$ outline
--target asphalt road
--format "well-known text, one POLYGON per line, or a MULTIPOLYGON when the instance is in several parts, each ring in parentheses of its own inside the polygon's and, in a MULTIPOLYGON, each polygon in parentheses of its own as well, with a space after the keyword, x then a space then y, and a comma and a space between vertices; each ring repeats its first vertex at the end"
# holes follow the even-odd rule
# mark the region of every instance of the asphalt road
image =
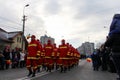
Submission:
POLYGON ((43 76, 33 79, 34 80, 115 80, 116 76, 116 74, 115 73, 111 73, 107 71, 100 71, 102 70, 98 71, 93 71, 92 66, 92 64, 87 62, 84 60, 80 61, 80 62, 79 66, 73 68, 72 70, 65 73, 60 73, 59 71, 53 72, 49 74, 47 74, 43 76))
POLYGON ((26 68, 11 69, 0 71, 0 80, 115 80, 116 76, 116 73, 111 73, 107 71, 100 71, 102 70, 97 71, 93 71, 92 68, 92 64, 87 62, 86 60, 81 60, 79 64, 79 66, 74 67, 74 68, 69 71, 68 71, 65 73, 60 73, 59 71, 55 71, 49 72, 43 71, 39 73, 37 73, 36 77, 32 78, 27 78, 26 76, 28 72, 26 68))

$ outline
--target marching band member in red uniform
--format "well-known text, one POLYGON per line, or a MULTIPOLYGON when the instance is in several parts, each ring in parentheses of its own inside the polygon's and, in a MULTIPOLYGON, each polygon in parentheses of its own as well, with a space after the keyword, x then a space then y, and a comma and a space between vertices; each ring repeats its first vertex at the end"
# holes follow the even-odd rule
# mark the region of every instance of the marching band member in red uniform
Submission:
POLYGON ((64 38, 61 42, 61 46, 60 44, 58 49, 59 55, 59 66, 61 66, 61 73, 62 71, 66 72, 68 63, 68 59, 67 55, 69 52, 69 48, 67 44, 66 45, 64 38))
POLYGON ((37 60, 38 67, 37 68, 37 72, 40 72, 40 67, 42 67, 42 46, 40 41, 39 40, 38 38, 37 40, 39 44, 41 49, 40 48, 41 52, 40 50, 40 55, 38 57, 38 62, 37 60))
POLYGON ((70 70, 72 63, 72 56, 71 55, 73 54, 72 49, 72 45, 68 43, 67 45, 69 46, 69 52, 67 53, 68 59, 69 57, 68 62, 68 70, 70 70))
POLYGON ((42 69, 45 70, 46 70, 46 66, 45 59, 45 49, 44 48, 46 44, 44 44, 42 50, 41 55, 42 65, 42 69))
POLYGON ((59 57, 58 48, 57 49, 56 44, 54 44, 54 47, 52 55, 53 59, 53 62, 56 67, 56 71, 58 68, 58 61, 59 57))
POLYGON ((47 68, 47 71, 51 72, 51 70, 53 66, 53 61, 52 57, 53 49, 53 45, 52 45, 50 40, 48 40, 48 42, 45 46, 44 48, 45 52, 45 64, 47 68))
POLYGON ((35 35, 32 35, 31 37, 31 41, 28 45, 28 52, 27 57, 26 66, 29 71, 29 72, 28 76, 32 75, 32 77, 34 77, 36 72, 37 66, 37 62, 38 58, 40 55, 41 47, 39 43, 35 38, 36 38, 35 35))

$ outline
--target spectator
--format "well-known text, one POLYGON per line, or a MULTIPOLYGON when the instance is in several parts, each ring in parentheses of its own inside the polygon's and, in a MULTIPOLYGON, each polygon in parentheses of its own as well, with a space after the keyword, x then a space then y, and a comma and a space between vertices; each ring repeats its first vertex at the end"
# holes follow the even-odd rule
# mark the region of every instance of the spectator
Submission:
POLYGON ((93 70, 94 70, 98 71, 101 64, 101 61, 99 56, 99 52, 98 51, 100 50, 96 50, 96 52, 95 50, 91 56, 93 65, 93 70))
POLYGON ((20 51, 20 66, 21 68, 25 66, 25 56, 24 49, 21 53, 20 51))
POLYGON ((16 53, 14 49, 13 49, 11 53, 12 53, 12 59, 11 57, 12 64, 12 68, 15 68, 15 55, 16 53))
POLYGON ((3 52, 4 58, 5 56, 6 64, 5 62, 5 67, 7 70, 10 66, 10 48, 8 47, 6 47, 3 52))
POLYGON ((101 68, 102 66, 102 71, 106 71, 108 69, 107 64, 108 59, 109 55, 109 54, 106 47, 105 48, 103 44, 103 47, 101 51, 101 63, 102 61, 101 68))
POLYGON ((14 61, 14 68, 17 68, 19 63, 19 60, 17 54, 15 54, 14 61))
POLYGON ((109 37, 107 39, 105 43, 105 46, 109 47, 110 49, 111 47, 111 52, 112 50, 111 54, 113 61, 115 65, 118 76, 117 80, 120 80, 120 31, 119 33, 120 29, 120 14, 115 14, 113 20, 114 21, 116 22, 112 23, 112 25, 110 27, 109 37), (117 30, 119 31, 116 31, 117 30))
POLYGON ((20 65, 20 52, 19 48, 16 48, 16 52, 15 50, 16 56, 15 54, 16 58, 15 56, 16 63, 16 67, 19 67, 20 65))
POLYGON ((4 66, 5 62, 4 56, 1 50, 0 52, 0 70, 4 70, 4 66))

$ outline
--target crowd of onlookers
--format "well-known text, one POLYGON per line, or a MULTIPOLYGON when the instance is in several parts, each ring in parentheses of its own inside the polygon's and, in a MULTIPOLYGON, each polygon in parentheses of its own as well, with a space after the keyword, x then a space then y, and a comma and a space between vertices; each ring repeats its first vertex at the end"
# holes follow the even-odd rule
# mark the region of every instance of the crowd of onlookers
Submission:
POLYGON ((96 49, 91 56, 92 61, 93 65, 93 70, 98 71, 98 70, 107 71, 114 73, 116 72, 116 70, 111 57, 111 53, 110 48, 106 47, 105 48, 103 44, 100 49, 96 49))
MULTIPOLYGON (((103 70, 107 70, 109 67, 112 72, 112 69, 114 73, 116 70, 116 72, 118 76, 116 79, 116 80, 120 80, 120 14, 114 14, 113 19, 110 26, 108 35, 106 36, 106 40, 103 46, 101 46, 100 50, 96 50, 98 51, 94 54, 93 52, 92 58, 93 60, 94 61, 94 57, 93 57, 95 54, 98 55, 98 58, 100 53, 101 55, 101 56, 99 60, 101 60, 101 65, 103 70)), ((93 62, 93 66, 96 66, 96 62, 94 62, 93 62)), ((97 62, 97 65, 99 68, 98 64, 97 62)), ((96 60, 98 61, 97 58, 96 60)))
POLYGON ((4 50, 0 50, 0 70, 6 70, 4 69, 14 68, 12 69, 17 68, 21 68, 25 67, 26 56, 26 52, 24 50, 17 48, 11 50, 10 47, 5 47, 4 50))

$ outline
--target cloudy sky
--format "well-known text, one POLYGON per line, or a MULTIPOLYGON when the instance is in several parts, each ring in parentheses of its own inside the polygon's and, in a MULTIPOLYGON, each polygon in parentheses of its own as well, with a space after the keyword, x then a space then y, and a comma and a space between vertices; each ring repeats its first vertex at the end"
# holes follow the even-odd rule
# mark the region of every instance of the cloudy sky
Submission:
POLYGON ((25 35, 30 34, 34 34, 39 38, 45 34, 54 38, 55 38, 55 42, 58 44, 60 44, 61 39, 65 38, 64 39, 75 47, 79 47, 81 44, 82 43, 88 41, 97 43, 100 42, 104 42, 105 40, 105 38, 108 33, 110 24, 111 24, 112 18, 115 13, 120 13, 120 1, 118 0, 0 0, 0 28, 2 28, 9 32, 10 31, 18 31, 22 30, 22 21, 23 11, 27 18, 25 28, 25 35), (29 4, 29 6, 24 8, 25 4, 29 4))

